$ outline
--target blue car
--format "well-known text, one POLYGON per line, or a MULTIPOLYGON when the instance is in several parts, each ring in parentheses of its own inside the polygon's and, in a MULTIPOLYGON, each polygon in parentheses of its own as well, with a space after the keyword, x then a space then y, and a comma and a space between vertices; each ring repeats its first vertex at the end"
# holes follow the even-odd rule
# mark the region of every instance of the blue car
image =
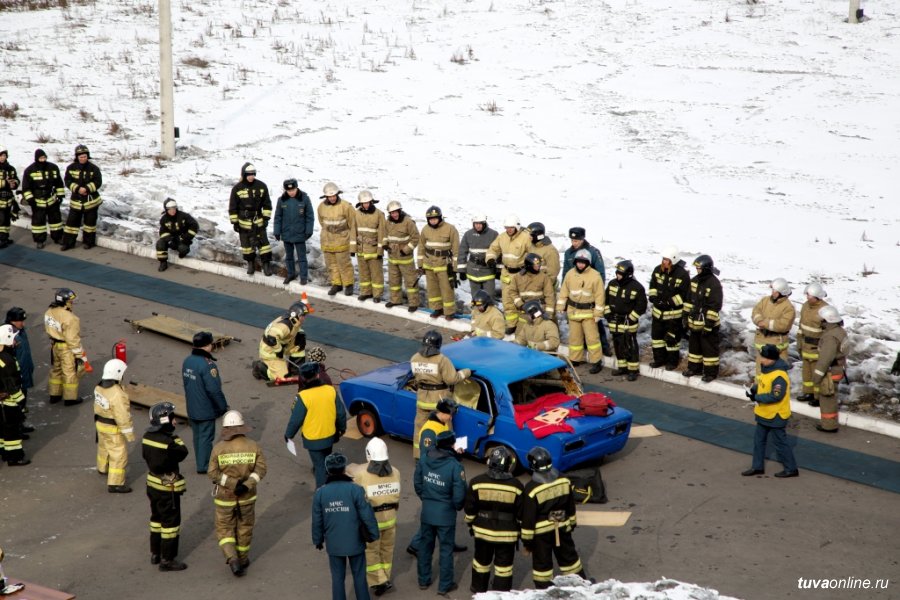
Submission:
MULTIPOLYGON (((548 449, 557 468, 564 471, 620 450, 628 440, 633 414, 618 406, 606 417, 590 416, 567 418, 564 422, 574 431, 553 433, 538 440, 527 423, 521 430, 516 423, 516 407, 521 412, 550 394, 563 393, 573 398, 558 405, 564 408, 577 409, 577 398, 584 394, 572 364, 562 358, 507 342, 483 337, 476 337, 446 345, 442 350, 457 369, 468 368, 475 372, 471 378, 455 387, 454 396, 461 405, 453 420, 453 428, 458 438, 466 438, 466 454, 481 460, 492 447, 504 445, 515 455, 519 465, 528 468, 526 455, 536 444, 548 449)), ((351 415, 355 416, 358 429, 366 437, 387 434, 408 440, 412 440, 416 406, 415 381, 408 361, 378 369, 340 383, 341 393, 351 415)))

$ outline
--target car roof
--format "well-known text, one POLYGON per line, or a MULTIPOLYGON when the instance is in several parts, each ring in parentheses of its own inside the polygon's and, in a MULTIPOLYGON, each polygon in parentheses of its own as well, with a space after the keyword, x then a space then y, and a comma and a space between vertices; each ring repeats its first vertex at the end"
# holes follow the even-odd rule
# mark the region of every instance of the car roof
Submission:
POLYGON ((445 345, 441 350, 453 363, 457 369, 468 368, 474 370, 477 375, 498 383, 502 382, 509 383, 535 376, 566 365, 563 360, 555 356, 512 343, 487 337, 471 337, 461 341, 445 345))

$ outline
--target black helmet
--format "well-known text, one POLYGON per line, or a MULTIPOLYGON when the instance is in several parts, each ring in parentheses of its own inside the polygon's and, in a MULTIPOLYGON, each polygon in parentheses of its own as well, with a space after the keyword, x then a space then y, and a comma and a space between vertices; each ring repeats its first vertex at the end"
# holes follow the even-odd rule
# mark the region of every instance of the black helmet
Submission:
POLYGON ((524 265, 527 271, 535 274, 539 273, 541 268, 542 262, 540 255, 533 253, 527 253, 524 259, 524 265))
POLYGON ((75 149, 74 154, 75 158, 82 154, 86 154, 90 160, 90 155, 89 150, 87 146, 83 144, 78 144, 75 149))
POLYGON ((694 260, 693 265, 700 273, 711 272, 714 268, 714 263, 712 257, 708 255, 704 254, 699 256, 694 260))
POLYGON ((27 315, 25 310, 20 307, 14 307, 9 309, 6 316, 6 323, 9 323, 13 321, 22 321, 26 320, 27 315))
POLYGON ((175 411, 175 405, 169 402, 159 402, 151 407, 150 412, 150 431, 158 431, 163 425, 171 425, 171 418, 175 411))
POLYGON ((56 291, 54 298, 54 306, 68 306, 77 296, 74 291, 68 288, 61 288, 56 291))
POLYGON ((287 191, 291 189, 298 189, 298 181, 294 178, 290 178, 283 181, 283 189, 287 191))
POLYGON ((474 295, 471 302, 473 306, 478 307, 487 307, 493 305, 493 300, 490 294, 484 289, 479 289, 474 295))
POLYGON ((534 222, 527 226, 531 234, 532 242, 536 244, 540 241, 545 238, 545 227, 543 223, 538 222, 534 222))
POLYGON ((530 300, 524 304, 523 308, 523 312, 532 320, 538 317, 543 317, 543 309, 540 300, 530 300))
POLYGON ((538 473, 549 472, 553 467, 552 458, 549 452, 546 448, 540 446, 536 446, 529 451, 527 455, 527 459, 533 471, 538 473))
POLYGON ((212 333, 207 331, 200 331, 193 336, 192 343, 193 347, 198 348, 202 348, 209 345, 213 343, 214 339, 212 333))
POLYGON ((616 268, 616 274, 621 274, 625 280, 634 276, 634 267, 633 263, 629 260, 624 260, 617 263, 616 268))
POLYGON ((437 206, 430 206, 426 212, 426 220, 433 218, 437 218, 439 222, 435 225, 431 225, 431 223, 428 223, 429 226, 436 227, 440 225, 442 221, 442 213, 441 209, 437 206))
POLYGON ((290 306, 286 315, 289 320, 294 324, 298 318, 305 317, 309 312, 309 308, 307 304, 301 301, 299 301, 294 303, 290 306))
POLYGON ((335 452, 328 455, 325 459, 325 468, 328 474, 334 475, 338 475, 344 472, 348 463, 348 461, 345 455, 339 452, 335 452))
POLYGON ((455 414, 458 410, 459 404, 452 398, 442 398, 437 402, 436 407, 436 411, 446 414, 455 414))
POLYGON ((511 471, 515 464, 515 459, 505 446, 497 446, 491 449, 486 462, 489 470, 503 473, 507 473, 511 471))
POLYGON ((422 347, 419 352, 426 357, 434 356, 440 353, 440 349, 442 345, 442 335, 437 330, 429 330, 424 336, 422 342, 422 347))
POLYGON ((317 378, 320 372, 320 366, 318 362, 311 361, 302 363, 299 368, 299 376, 305 381, 310 381, 317 378))

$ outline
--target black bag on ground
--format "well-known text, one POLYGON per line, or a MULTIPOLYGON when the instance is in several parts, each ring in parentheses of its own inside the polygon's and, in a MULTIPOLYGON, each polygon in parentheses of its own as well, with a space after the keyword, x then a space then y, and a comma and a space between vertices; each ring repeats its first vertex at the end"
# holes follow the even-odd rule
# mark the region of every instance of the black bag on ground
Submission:
POLYGON ((580 476, 569 474, 565 475, 571 482, 575 501, 580 504, 593 503, 604 504, 608 502, 604 484, 599 466, 591 475, 585 476, 580 476))

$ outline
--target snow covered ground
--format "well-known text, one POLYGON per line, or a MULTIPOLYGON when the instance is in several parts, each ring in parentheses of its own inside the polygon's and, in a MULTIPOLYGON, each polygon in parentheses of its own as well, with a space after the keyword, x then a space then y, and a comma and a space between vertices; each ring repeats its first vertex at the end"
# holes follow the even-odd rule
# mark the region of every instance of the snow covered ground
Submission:
POLYGON ((554 579, 554 587, 549 590, 530 590, 510 592, 488 592, 473 596, 473 600, 556 600, 563 598, 570 600, 626 600, 630 599, 641 600, 736 600, 728 596, 720 595, 716 590, 700 587, 670 579, 661 579, 655 582, 639 583, 625 583, 611 579, 593 585, 576 576, 561 576, 554 579))
MULTIPOLYGON (((539 219, 562 250, 569 226, 584 225, 610 267, 623 258, 634 260, 639 280, 646 282, 662 248, 674 242, 689 263, 700 252, 715 257, 726 293, 724 377, 745 384, 752 376, 750 311, 775 276, 789 279, 799 309, 806 282, 821 281, 845 318, 853 341, 851 409, 900 418, 900 381, 887 373, 900 344, 900 278, 895 267, 900 257, 900 147, 899 10, 889 2, 864 4, 870 22, 846 25, 847 1, 629 0, 316 1, 194 0, 173 5, 177 122, 182 134, 174 161, 159 161, 157 4, 149 0, 108 3, 69 0, 63 9, 1 12, 0 141, 21 173, 39 146, 64 168, 76 143, 86 143, 104 172, 101 234, 152 244, 163 198, 171 195, 200 220, 202 233, 193 253, 206 260, 238 261, 237 237, 227 222, 227 197, 244 160, 252 161, 277 198, 282 180, 294 175, 314 200, 327 180, 338 182, 351 202, 366 187, 383 203, 396 198, 422 224, 425 208, 436 203, 463 232, 475 213, 487 212, 496 229, 507 213, 518 213, 523 224, 539 219)), ((644 322, 641 341, 648 343, 649 322, 644 322)))

